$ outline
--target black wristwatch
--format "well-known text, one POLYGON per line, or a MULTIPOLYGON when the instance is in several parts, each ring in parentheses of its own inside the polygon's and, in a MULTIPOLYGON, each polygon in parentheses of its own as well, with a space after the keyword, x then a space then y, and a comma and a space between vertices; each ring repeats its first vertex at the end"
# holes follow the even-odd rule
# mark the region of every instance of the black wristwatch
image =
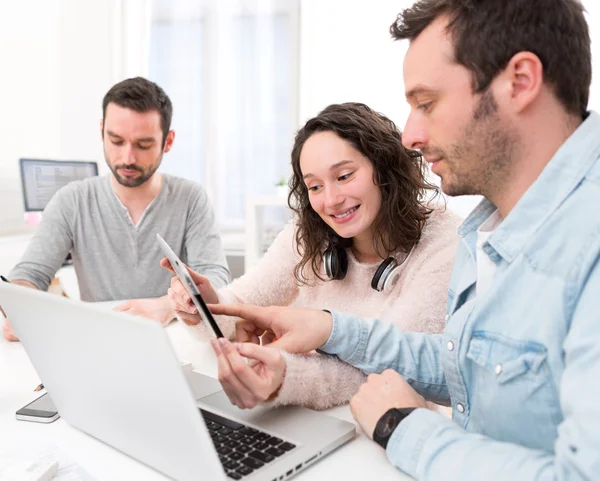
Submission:
POLYGON ((385 449, 391 436, 396 428, 404 418, 405 418, 417 408, 404 408, 402 409, 392 408, 385 413, 379 420, 376 425, 373 435, 373 440, 379 444, 385 449))

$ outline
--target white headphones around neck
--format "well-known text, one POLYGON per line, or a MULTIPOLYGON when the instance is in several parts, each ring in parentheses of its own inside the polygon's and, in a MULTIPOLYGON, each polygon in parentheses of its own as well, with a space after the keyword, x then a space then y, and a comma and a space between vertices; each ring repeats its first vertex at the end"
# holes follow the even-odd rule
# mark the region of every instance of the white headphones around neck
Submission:
MULTIPOLYGON (((389 257, 382 262, 377 269, 371 281, 371 287, 378 292, 388 292, 394 287, 397 282, 401 272, 401 267, 411 255, 414 249, 414 245, 401 262, 399 262, 393 257, 389 257)), ((339 247, 330 247, 326 249, 323 255, 323 262, 325 274, 329 280, 343 280, 347 274, 348 268, 348 257, 346 249, 338 246, 339 247)))

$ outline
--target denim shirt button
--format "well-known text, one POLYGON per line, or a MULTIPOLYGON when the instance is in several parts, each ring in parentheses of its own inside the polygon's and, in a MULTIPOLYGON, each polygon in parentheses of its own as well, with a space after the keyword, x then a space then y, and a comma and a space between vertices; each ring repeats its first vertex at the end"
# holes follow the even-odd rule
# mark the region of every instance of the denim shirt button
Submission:
POLYGON ((460 413, 464 413, 465 412, 465 408, 463 404, 459 403, 457 405, 457 409, 460 413))
POLYGON ((503 369, 501 364, 497 364, 495 368, 495 372, 498 376, 499 375, 502 373, 502 369, 503 369))
POLYGON ((453 351, 454 347, 454 345, 452 341, 448 341, 447 345, 447 349, 450 351, 453 351))
POLYGON ((446 314, 445 318, 445 322, 447 323, 450 317, 450 314, 446 314))

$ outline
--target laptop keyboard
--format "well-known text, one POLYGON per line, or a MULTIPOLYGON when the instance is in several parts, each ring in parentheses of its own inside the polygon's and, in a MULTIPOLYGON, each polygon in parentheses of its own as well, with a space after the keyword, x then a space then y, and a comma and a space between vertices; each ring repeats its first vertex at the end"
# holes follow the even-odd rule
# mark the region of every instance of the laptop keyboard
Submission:
POLYGON ((239 480, 295 448, 294 444, 263 432, 207 411, 200 409, 221 462, 228 477, 235 480, 239 480))

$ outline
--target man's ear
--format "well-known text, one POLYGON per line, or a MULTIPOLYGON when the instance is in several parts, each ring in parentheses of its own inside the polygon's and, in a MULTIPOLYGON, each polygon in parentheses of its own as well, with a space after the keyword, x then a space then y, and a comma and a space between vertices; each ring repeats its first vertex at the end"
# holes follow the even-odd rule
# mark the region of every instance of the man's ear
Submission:
POLYGON ((103 125, 104 121, 102 118, 100 121, 101 136, 101 140, 103 140, 104 136, 103 135, 104 131, 103 133, 103 125))
POLYGON ((164 145, 163 152, 166 153, 171 149, 175 138, 175 132, 174 130, 170 130, 167 134, 164 145))
POLYGON ((510 97, 509 102, 512 106, 514 112, 519 113, 528 108, 539 96, 542 89, 544 80, 543 71, 543 65, 538 56, 531 52, 526 51, 515 54, 509 62, 503 73, 507 78, 510 97))

